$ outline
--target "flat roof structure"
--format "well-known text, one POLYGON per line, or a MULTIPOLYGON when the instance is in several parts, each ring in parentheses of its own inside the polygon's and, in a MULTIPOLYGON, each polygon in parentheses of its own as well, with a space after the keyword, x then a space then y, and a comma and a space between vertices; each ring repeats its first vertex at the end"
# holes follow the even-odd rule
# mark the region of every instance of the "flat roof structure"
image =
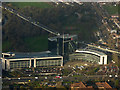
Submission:
POLYGON ((68 55, 66 54, 74 52, 76 50, 77 46, 77 39, 78 39, 77 35, 76 35, 62 34, 64 35, 55 36, 57 37, 52 37, 48 38, 48 50, 52 51, 53 53, 57 53, 59 55, 63 56, 65 60, 68 60, 68 55))
POLYGON ((11 53, 13 52, 1 53, 4 55, 9 55, 10 57, 4 57, 7 59, 14 59, 18 58, 16 59, 21 58, 36 58, 49 57, 60 57, 60 55, 57 55, 53 54, 49 51, 46 51, 42 52, 33 52, 29 53, 28 51, 28 53, 22 52, 17 52, 11 53), (14 56, 11 56, 10 55, 10 54, 14 54, 14 56))
POLYGON ((19 52, 13 53, 10 52, 6 53, 2 53, 3 58, 2 56, 1 60, 2 58, 2 68, 6 70, 21 68, 26 68, 37 67, 41 67, 56 66, 63 66, 63 57, 59 55, 53 55, 50 51, 46 51, 44 52, 40 52, 24 53, 19 52))
POLYGON ((77 37, 77 35, 73 35, 65 34, 64 35, 56 36, 57 37, 52 37, 48 38, 48 40, 53 41, 57 41, 58 38, 63 38, 64 36, 64 39, 72 38, 77 37))

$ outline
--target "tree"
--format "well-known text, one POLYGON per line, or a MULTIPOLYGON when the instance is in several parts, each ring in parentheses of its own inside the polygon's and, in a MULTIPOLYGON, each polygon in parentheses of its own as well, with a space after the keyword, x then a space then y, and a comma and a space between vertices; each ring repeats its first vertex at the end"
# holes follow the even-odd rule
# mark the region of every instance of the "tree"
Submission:
POLYGON ((115 79, 115 87, 120 87, 118 78, 116 81, 115 79))

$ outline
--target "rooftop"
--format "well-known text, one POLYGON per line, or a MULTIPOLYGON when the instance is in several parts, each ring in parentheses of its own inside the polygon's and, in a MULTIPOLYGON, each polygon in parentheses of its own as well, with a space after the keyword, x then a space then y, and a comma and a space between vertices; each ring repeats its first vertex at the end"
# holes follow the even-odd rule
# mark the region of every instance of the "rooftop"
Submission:
MULTIPOLYGON (((58 55, 54 55, 49 51, 45 51, 43 52, 30 52, 32 53, 28 52, 30 53, 20 52, 14 52, 15 55, 14 56, 6 57, 4 58, 9 59, 23 58, 35 58, 48 57, 61 57, 58 55)), ((3 53, 1 54, 7 55, 11 54, 11 52, 7 52, 9 53, 3 53)), ((12 52, 12 54, 13 54, 13 53, 12 52)))
POLYGON ((95 90, 96 88, 100 88, 98 89, 102 88, 103 89, 108 88, 112 89, 112 87, 106 82, 101 82, 91 83, 91 85, 90 86, 86 86, 88 85, 81 82, 80 82, 78 83, 71 84, 71 88, 90 88, 92 90, 94 89, 95 90), (98 87, 94 87, 94 83, 95 85, 98 87))
POLYGON ((88 47, 87 47, 83 49, 77 49, 80 51, 88 51, 96 53, 100 55, 106 55, 106 54, 100 51, 92 49, 88 47))
POLYGON ((74 87, 74 88, 77 87, 82 88, 86 88, 86 86, 81 82, 77 83, 71 84, 71 88, 74 87))
POLYGON ((106 82, 97 82, 96 84, 98 88, 113 88, 106 82))
POLYGON ((57 37, 52 37, 48 38, 48 40, 53 41, 57 41, 57 38, 63 38, 67 39, 68 38, 72 38, 77 37, 77 35, 73 35, 65 34, 64 35, 56 36, 57 37))

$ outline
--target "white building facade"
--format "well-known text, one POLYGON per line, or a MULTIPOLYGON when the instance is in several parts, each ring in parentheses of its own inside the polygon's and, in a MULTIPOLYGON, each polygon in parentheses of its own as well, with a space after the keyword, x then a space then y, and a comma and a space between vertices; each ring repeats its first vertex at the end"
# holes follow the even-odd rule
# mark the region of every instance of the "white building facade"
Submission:
POLYGON ((55 66, 63 66, 63 57, 61 56, 55 56, 49 55, 45 56, 39 55, 41 56, 37 55, 38 56, 31 55, 33 56, 29 55, 28 56, 26 55, 25 54, 26 57, 21 56, 23 55, 19 55, 19 57, 14 57, 16 56, 15 54, 13 58, 12 56, 10 57, 4 57, 5 54, 3 52, 2 63, 2 69, 7 70, 14 69, 27 68, 36 67, 34 68, 38 67, 42 67, 55 66))
MULTIPOLYGON (((78 54, 70 55, 75 58, 75 57, 79 59, 79 58, 82 59, 82 58, 85 58, 86 59, 86 57, 89 59, 90 58, 91 60, 94 59, 94 62, 96 58, 96 61, 98 64, 102 65, 102 64, 107 64, 107 55, 103 53, 100 52, 91 51, 89 50, 89 51, 88 50, 76 50, 75 53, 78 53, 78 54), (88 54, 88 55, 91 55, 91 57, 88 57, 85 55, 84 56, 82 55, 81 54, 88 54), (92 56, 92 55, 95 55, 95 57, 92 56), (79 54, 80 53, 80 54, 79 54), (83 57, 82 56, 83 56, 83 57)), ((73 58, 72 59, 73 59, 73 58)))

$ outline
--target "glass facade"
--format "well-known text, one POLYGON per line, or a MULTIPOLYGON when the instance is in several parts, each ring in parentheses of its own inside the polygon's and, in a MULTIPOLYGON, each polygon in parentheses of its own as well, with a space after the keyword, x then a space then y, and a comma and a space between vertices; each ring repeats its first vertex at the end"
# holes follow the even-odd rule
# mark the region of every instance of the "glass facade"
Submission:
POLYGON ((39 67, 54 66, 61 66, 62 61, 61 58, 56 58, 54 59, 37 59, 36 62, 36 66, 39 67))
POLYGON ((70 54, 69 58, 71 59, 69 60, 80 60, 91 61, 95 63, 98 63, 100 59, 100 57, 92 54, 82 53, 73 53, 75 54, 70 54))
POLYGON ((19 60, 15 61, 10 61, 10 69, 19 68, 25 68, 26 66, 26 68, 30 66, 30 61, 28 60, 19 60))
POLYGON ((34 59, 36 60, 32 59, 28 60, 19 60, 11 61, 9 62, 10 66, 10 69, 25 68, 27 68, 31 67, 31 66, 33 63, 33 67, 41 67, 54 66, 61 66, 63 61, 62 58, 51 58, 45 59, 47 58, 43 59, 34 59), (30 61, 30 60, 31 60, 31 63, 30 61), (34 61, 32 62, 32 60, 34 61))

